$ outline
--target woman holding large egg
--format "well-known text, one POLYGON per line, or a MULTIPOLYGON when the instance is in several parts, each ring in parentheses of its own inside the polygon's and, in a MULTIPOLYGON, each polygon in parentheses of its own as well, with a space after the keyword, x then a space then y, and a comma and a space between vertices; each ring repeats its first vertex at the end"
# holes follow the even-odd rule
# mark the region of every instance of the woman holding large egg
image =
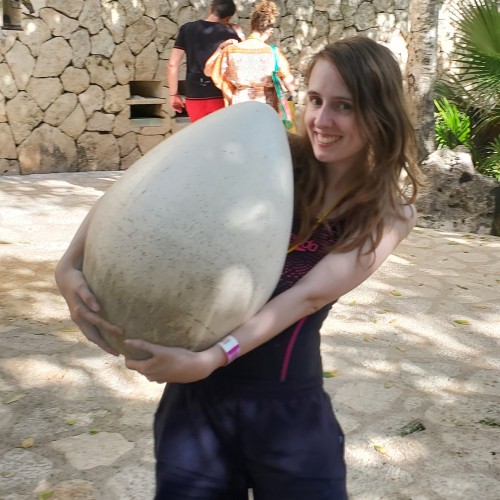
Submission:
MULTIPOLYGON (((272 298, 251 318, 213 346, 200 352, 157 345, 140 340, 125 340, 128 345, 152 355, 147 360, 127 360, 125 364, 155 382, 168 382, 155 418, 156 500, 211 499, 244 500, 252 487, 255 500, 339 500, 347 498, 343 452, 343 435, 323 387, 320 347, 320 328, 334 302, 371 276, 410 232, 417 219, 413 205, 418 187, 418 171, 414 159, 414 134, 405 105, 400 70, 390 50, 367 38, 355 37, 337 41, 314 56, 308 75, 308 87, 303 136, 290 138, 294 166, 295 210, 290 248, 281 277, 272 298)), ((87 337, 108 352, 117 353, 100 335, 99 329, 120 337, 122 330, 101 318, 96 297, 92 294, 81 271, 86 235, 92 211, 56 268, 57 283, 70 308, 73 319, 87 337)))

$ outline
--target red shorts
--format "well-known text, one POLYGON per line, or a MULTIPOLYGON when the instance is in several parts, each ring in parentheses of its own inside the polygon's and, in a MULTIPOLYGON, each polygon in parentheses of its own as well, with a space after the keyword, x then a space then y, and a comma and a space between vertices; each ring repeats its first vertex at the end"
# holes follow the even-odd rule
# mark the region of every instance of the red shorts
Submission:
POLYGON ((199 99, 192 99, 186 98, 185 102, 186 110, 191 122, 192 123, 209 114, 225 107, 224 100, 221 96, 221 98, 199 99))

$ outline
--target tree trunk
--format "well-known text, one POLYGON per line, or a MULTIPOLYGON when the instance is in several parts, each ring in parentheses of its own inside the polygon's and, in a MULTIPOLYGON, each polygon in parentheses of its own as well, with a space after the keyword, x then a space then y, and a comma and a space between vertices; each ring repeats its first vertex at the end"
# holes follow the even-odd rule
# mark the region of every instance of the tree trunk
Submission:
POLYGON ((417 135, 419 160, 422 160, 435 150, 434 113, 434 84, 436 79, 437 63, 437 46, 438 20, 440 4, 440 0, 415 0, 409 2, 409 14, 410 28, 408 42, 407 82, 412 116, 417 135))

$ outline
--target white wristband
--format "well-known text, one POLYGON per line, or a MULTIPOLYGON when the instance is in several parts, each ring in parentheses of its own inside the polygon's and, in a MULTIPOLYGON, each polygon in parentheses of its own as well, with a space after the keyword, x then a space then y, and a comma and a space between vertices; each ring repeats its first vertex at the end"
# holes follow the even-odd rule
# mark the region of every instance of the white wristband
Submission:
POLYGON ((229 335, 217 343, 222 349, 226 353, 227 361, 226 365, 229 364, 240 356, 240 347, 239 343, 235 337, 229 335))

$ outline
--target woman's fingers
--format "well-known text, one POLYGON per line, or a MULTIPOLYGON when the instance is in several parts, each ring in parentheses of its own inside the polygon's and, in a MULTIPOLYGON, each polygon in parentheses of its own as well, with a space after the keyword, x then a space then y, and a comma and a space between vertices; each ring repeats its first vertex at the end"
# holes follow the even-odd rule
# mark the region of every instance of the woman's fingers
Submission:
POLYGON ((148 352, 154 355, 156 352, 159 346, 140 339, 128 339, 124 341, 127 346, 128 346, 148 352))
POLYGON ((169 348, 151 343, 138 339, 128 339, 124 342, 127 346, 150 353, 152 357, 146 360, 140 360, 126 359, 125 364, 127 368, 137 371, 151 381, 162 383, 169 381, 177 381, 179 365, 179 361, 178 357, 183 349, 175 348, 169 348))
POLYGON ((58 287, 68 306, 72 320, 80 329, 86 338, 97 345, 106 352, 116 356, 119 354, 102 336, 102 331, 113 335, 123 335, 123 330, 119 327, 102 318, 98 313, 101 309, 97 299, 90 289, 81 271, 75 268, 62 266, 58 266, 56 273, 56 280, 58 287))
POLYGON ((88 340, 94 343, 106 352, 115 356, 117 356, 120 354, 115 349, 106 342, 96 327, 88 323, 83 323, 78 325, 80 329, 85 336, 88 340))
POLYGON ((77 316, 83 319, 87 322, 95 326, 98 330, 107 332, 113 335, 123 335, 123 329, 120 327, 111 323, 102 317, 98 314, 90 310, 85 306, 81 304, 76 306, 77 312, 77 316))
POLYGON ((87 287, 80 288, 78 294, 76 294, 75 303, 70 309, 72 318, 75 323, 80 329, 87 339, 99 346, 103 350, 113 355, 118 356, 119 354, 103 337, 101 332, 105 332, 113 335, 123 335, 123 330, 119 327, 107 321, 94 311, 94 309, 100 310, 99 304, 87 287))
POLYGON ((82 283, 78 289, 78 294, 87 307, 94 312, 98 312, 100 309, 100 305, 95 296, 90 290, 86 283, 82 283))

